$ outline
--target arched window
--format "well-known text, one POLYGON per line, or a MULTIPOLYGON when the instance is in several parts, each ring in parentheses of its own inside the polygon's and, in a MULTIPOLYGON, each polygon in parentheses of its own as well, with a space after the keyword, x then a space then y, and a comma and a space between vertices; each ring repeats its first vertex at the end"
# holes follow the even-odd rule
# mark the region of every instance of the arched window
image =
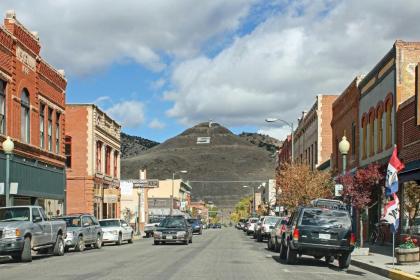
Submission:
POLYGON ((382 151, 383 147, 383 109, 381 105, 377 110, 377 126, 376 124, 377 130, 377 149, 378 153, 382 151))
POLYGON ((392 99, 388 99, 386 103, 386 148, 390 148, 392 145, 392 99))
POLYGON ((0 80, 0 134, 6 134, 5 131, 6 113, 6 97, 5 88, 6 84, 4 81, 0 80))
POLYGON ((375 150, 374 148, 375 140, 374 142, 375 136, 374 138, 375 124, 375 116, 374 112, 371 112, 369 115, 369 155, 372 156, 375 154, 375 150))
POLYGON ((24 89, 21 94, 21 140, 26 143, 30 143, 30 111, 29 92, 25 89, 24 89))
POLYGON ((365 115, 362 119, 362 157, 364 160, 367 156, 367 119, 365 115))

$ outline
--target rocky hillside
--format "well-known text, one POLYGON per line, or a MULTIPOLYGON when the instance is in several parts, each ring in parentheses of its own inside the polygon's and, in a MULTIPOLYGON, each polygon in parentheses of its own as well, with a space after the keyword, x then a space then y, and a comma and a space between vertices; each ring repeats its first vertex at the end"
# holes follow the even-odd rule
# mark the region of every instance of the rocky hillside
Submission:
POLYGON ((279 140, 270 136, 257 133, 254 133, 242 132, 239 136, 252 144, 265 149, 273 154, 282 146, 282 141, 279 140))
POLYGON ((262 182, 274 178, 274 160, 271 156, 271 152, 261 148, 234 134, 226 128, 216 123, 205 123, 199 124, 168 140, 163 143, 143 152, 139 155, 122 160, 122 178, 137 178, 139 169, 147 169, 148 178, 166 179, 171 178, 174 171, 187 170, 188 174, 182 174, 182 178, 190 181, 192 186, 192 196, 193 200, 203 199, 212 201, 221 208, 232 208, 242 197, 251 193, 253 188, 243 188, 244 185, 251 186, 258 185, 262 182), (209 143, 205 143, 204 139, 209 139, 209 143))
POLYGON ((147 150, 159 144, 160 143, 137 136, 131 136, 127 134, 123 133, 121 133, 121 155, 122 159, 132 157, 139 155, 146 150, 147 150))

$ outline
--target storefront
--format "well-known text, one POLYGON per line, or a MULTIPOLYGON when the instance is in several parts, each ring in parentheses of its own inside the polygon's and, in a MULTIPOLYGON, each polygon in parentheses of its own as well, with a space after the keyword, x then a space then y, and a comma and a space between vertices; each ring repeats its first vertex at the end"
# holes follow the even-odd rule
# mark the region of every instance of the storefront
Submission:
POLYGON ((402 234, 415 235, 420 236, 420 159, 406 164, 406 168, 399 174, 400 190, 400 207, 401 211, 400 228, 400 233, 402 234))
MULTIPOLYGON (((12 196, 13 201, 13 205, 41 205, 49 216, 55 216, 63 213, 65 186, 65 172, 63 168, 56 167, 36 160, 25 158, 16 155, 12 155, 10 162, 10 182, 14 189, 17 187, 17 193, 12 196)), ((6 174, 6 158, 4 154, 0 152, 0 182, 4 183, 6 174)), ((5 206, 5 199, 4 195, 0 195, 0 206, 5 206)))

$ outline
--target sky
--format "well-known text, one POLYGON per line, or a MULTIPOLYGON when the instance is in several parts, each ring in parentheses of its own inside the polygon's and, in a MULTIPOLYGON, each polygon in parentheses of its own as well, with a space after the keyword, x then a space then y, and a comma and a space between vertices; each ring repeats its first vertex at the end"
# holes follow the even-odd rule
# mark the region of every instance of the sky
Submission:
POLYGON ((68 83, 66 93, 67 103, 95 103, 123 126, 123 132, 161 142, 198 123, 211 120, 227 127, 234 132, 258 132, 282 139, 289 133, 289 128, 278 123, 265 123, 265 117, 279 118, 296 124, 301 112, 310 108, 317 94, 340 94, 357 75, 367 74, 392 46, 395 40, 418 41, 420 37, 418 26, 420 0, 395 0, 391 1, 375 0, 228 0, 165 0, 37 0, 0 0, 0 12, 14 9, 18 20, 31 31, 38 31, 42 48, 41 56, 57 69, 64 69, 68 83))

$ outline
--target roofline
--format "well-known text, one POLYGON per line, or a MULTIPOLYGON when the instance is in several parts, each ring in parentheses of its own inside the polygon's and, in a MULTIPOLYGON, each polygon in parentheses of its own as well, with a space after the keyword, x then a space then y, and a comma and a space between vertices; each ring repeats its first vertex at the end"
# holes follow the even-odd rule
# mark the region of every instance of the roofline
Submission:
POLYGON ((66 103, 65 107, 66 106, 73 107, 91 107, 96 109, 102 113, 115 123, 117 125, 121 128, 122 128, 122 125, 120 124, 112 118, 103 110, 97 105, 93 103, 66 103))

